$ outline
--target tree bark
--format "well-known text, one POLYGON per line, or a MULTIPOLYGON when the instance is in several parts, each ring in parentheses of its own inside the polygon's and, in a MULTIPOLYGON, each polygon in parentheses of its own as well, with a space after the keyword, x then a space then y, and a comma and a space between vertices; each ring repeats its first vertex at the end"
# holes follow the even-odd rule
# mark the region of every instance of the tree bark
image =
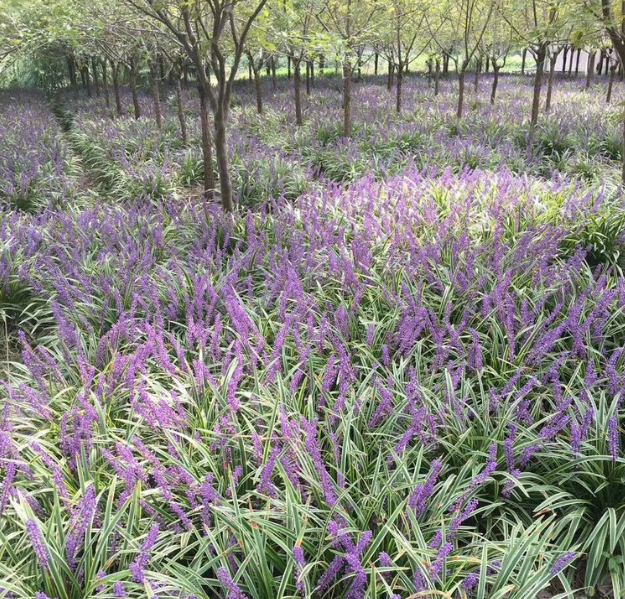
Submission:
POLYGON ((350 137, 352 129, 351 116, 351 63, 346 59, 343 64, 343 137, 350 137))
POLYGON ((566 63, 569 49, 568 45, 564 47, 563 51, 563 55, 562 66, 561 71, 563 75, 566 74, 566 63))
POLYGON ((378 63, 379 57, 377 51, 374 56, 374 75, 377 76, 378 74, 378 63))
POLYGON ((213 168, 212 149, 212 138, 207 94, 200 80, 198 82, 198 89, 200 100, 200 107, 202 140, 203 161, 204 171, 204 195, 206 199, 213 197, 215 189, 215 181, 213 168))
POLYGON ((540 99, 544 69, 544 65, 546 57, 547 44, 543 42, 538 47, 536 53, 536 72, 534 81, 533 98, 532 105, 530 126, 533 131, 538 121, 540 103, 540 99))
POLYGON ((550 57, 550 64, 547 90, 545 108, 545 112, 549 113, 551 109, 552 97, 553 86, 555 67, 557 59, 557 53, 550 57))
POLYGON ((83 84, 86 89, 88 97, 92 97, 92 92, 90 82, 90 77, 88 64, 85 63, 82 68, 81 72, 83 79, 83 84))
POLYGON ((460 71, 458 75, 458 80, 459 88, 457 110, 457 118, 459 121, 462 117, 463 111, 464 98, 465 84, 465 68, 463 67, 460 71))
POLYGON ((571 46, 569 61, 568 73, 568 77, 571 78, 572 77, 575 49, 571 46))
POLYGON ((224 114, 217 112, 214 119, 215 125, 215 142, 218 166, 219 168, 219 177, 221 200, 222 208, 227 212, 233 212, 234 208, 232 187, 230 175, 226 129, 226 119, 224 114))
POLYGON ((402 94, 403 72, 403 64, 400 62, 398 65, 397 71, 396 94, 396 110, 397 114, 401 114, 402 102, 402 94))
POLYGON ((271 68, 272 86, 274 90, 275 90, 277 86, 276 67, 276 63, 275 58, 273 55, 271 58, 271 68))
POLYGON ((262 65, 257 65, 251 53, 248 53, 248 63, 252 71, 255 88, 256 103, 258 115, 263 113, 262 87, 260 75, 260 70, 262 67, 262 65))
POLYGON ((474 90, 476 94, 479 90, 479 87, 480 75, 482 63, 482 59, 480 56, 476 62, 476 66, 474 82, 474 90))
POLYGON ((575 69, 575 76, 577 77, 579 73, 580 60, 581 56, 581 48, 579 48, 577 52, 576 62, 575 69))
POLYGON ((141 111, 137 93, 136 82, 136 66, 134 62, 130 66, 130 84, 131 88, 134 111, 134 115, 135 119, 139 119, 141 115, 141 111))
POLYGON ((102 69, 102 78, 103 88, 105 100, 105 105, 108 109, 110 106, 110 99, 108 83, 107 68, 107 62, 105 58, 101 63, 102 69))
POLYGON ((287 79, 290 79, 291 77, 291 59, 289 55, 287 58, 287 79))
POLYGON ((301 59, 296 58, 293 62, 294 64, 294 89, 295 103, 296 121, 296 125, 301 126, 303 123, 302 115, 301 98, 301 59))
POLYGON ((387 89, 390 92, 392 88, 393 82, 394 65, 390 58, 388 60, 387 89))
POLYGON ((149 61, 150 78, 151 92, 154 106, 156 126, 160 129, 162 128, 162 115, 160 103, 160 95, 158 81, 158 72, 156 63, 149 61))
POLYGON ((93 80, 95 89, 96 97, 100 97, 100 88, 98 75, 97 70, 97 64, 96 57, 92 55, 91 64, 92 62, 92 66, 93 80))
POLYGON ((114 63, 111 59, 112 75, 117 115, 120 116, 123 114, 122 109, 120 92, 119 79, 119 63, 114 63))
POLYGON ((490 99, 490 103, 493 104, 495 103, 499 79, 499 74, 500 66, 493 60, 493 80, 490 99))
POLYGON ((615 63, 614 65, 609 68, 610 73, 609 74, 609 79, 607 92, 606 97, 606 103, 610 105, 612 95, 614 79, 617 67, 615 63))
POLYGON ((440 65, 440 59, 437 57, 435 60, 434 86, 434 97, 438 96, 439 92, 440 78, 440 70, 441 72, 440 65))
POLYGON ((188 142, 187 133, 186 120, 183 105, 181 82, 179 74, 175 78, 175 85, 178 117, 180 126, 182 147, 186 147, 188 142))
POLYGON ((594 51, 589 54, 587 65, 586 82, 585 89, 589 89, 591 85, 594 72, 595 60, 595 53, 594 51))
POLYGON ((310 62, 306 60, 306 73, 305 77, 306 83, 306 95, 309 96, 310 94, 310 62))
POLYGON ((527 52, 527 49, 523 49, 522 54, 522 60, 521 71, 521 75, 524 75, 525 73, 525 68, 527 52))

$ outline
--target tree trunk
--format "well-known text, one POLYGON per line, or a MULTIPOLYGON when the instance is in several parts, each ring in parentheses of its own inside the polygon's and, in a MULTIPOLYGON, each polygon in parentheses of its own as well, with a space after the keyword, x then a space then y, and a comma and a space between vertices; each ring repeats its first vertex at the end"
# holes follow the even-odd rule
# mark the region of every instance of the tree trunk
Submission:
POLYGON ((379 57, 377 51, 374 56, 374 75, 377 76, 378 74, 378 63, 379 57))
POLYGON ((107 62, 105 58, 101 63, 102 69, 102 78, 103 88, 105 99, 105 105, 108 109, 110 106, 110 99, 108 83, 107 70, 107 62))
POLYGON ((310 81, 311 87, 315 87, 315 77, 314 62, 312 59, 310 62, 310 81))
POLYGON ((448 75, 449 69, 449 62, 450 58, 448 53, 445 53, 443 57, 443 75, 448 75))
POLYGON ((201 81, 198 81, 198 89, 200 100, 201 128, 202 134, 202 145, 204 173, 204 195, 206 199, 213 197, 215 188, 215 181, 213 168, 212 151, 212 138, 207 95, 206 91, 203 87, 201 81))
POLYGON ((521 74, 522 75, 526 74, 525 73, 525 68, 527 52, 527 49, 523 49, 522 54, 521 74))
POLYGON ((248 63, 252 71, 255 88, 256 103, 258 115, 263 113, 262 87, 261 83, 260 72, 262 65, 257 65, 251 53, 248 53, 248 63))
POLYGON ((188 70, 186 66, 184 66, 183 69, 183 84, 185 88, 185 90, 188 86, 188 70))
POLYGON ((306 83, 306 95, 309 96, 310 94, 310 62, 306 60, 306 73, 305 77, 306 83))
POLYGON ((165 70, 164 59, 162 54, 158 54, 157 56, 157 60, 159 69, 159 76, 162 81, 165 79, 165 70))
POLYGON ((218 111, 215 115, 214 121, 215 125, 215 141, 220 184, 221 202, 222 207, 225 212, 233 212, 234 208, 232 186, 230 176, 228 151, 226 131, 226 120, 225 115, 218 111))
POLYGON ((555 68, 557 59, 557 53, 550 57, 550 64, 547 90, 545 108, 545 112, 549 113, 551 109, 553 84, 555 68))
POLYGON ((116 112, 118 116, 122 116, 122 109, 120 92, 119 79, 119 63, 114 63, 111 59, 112 74, 114 91, 116 106, 116 112))
POLYGON ((499 74, 500 66, 493 60, 493 74, 494 72, 492 87, 491 92, 490 103, 493 104, 495 103, 499 78, 499 74))
POLYGON ((474 89, 475 93, 478 93, 479 89, 480 74, 482 65, 482 58, 480 57, 476 62, 476 66, 474 82, 474 89))
POLYGON ((296 121, 296 125, 301 126, 303 123, 302 117, 301 96, 301 59, 294 59, 294 83, 295 101, 296 121))
POLYGON ((607 93, 606 98, 606 102, 608 105, 611 101, 613 86, 614 79, 616 70, 617 69, 616 64, 609 68, 610 73, 609 74, 609 79, 607 93))
POLYGON ((434 97, 438 96, 439 92, 440 76, 440 59, 437 57, 435 60, 434 86, 434 97))
POLYGON ((130 84, 131 88, 134 111, 134 115, 135 119, 139 119, 141 115, 141 111, 137 93, 136 82, 136 66, 133 62, 130 67, 130 84))
POLYGON ((343 137, 350 137, 352 128, 351 117, 351 63, 346 59, 343 64, 343 137))
POLYGON ((177 107, 178 117, 180 126, 182 147, 186 147, 188 142, 187 133, 186 120, 183 107, 183 103, 181 83, 180 76, 175 76, 175 84, 177 107))
POLYGON ((398 65, 397 73, 396 94, 396 110, 397 114, 401 114, 402 94, 403 72, 403 65, 400 60, 400 62, 398 65))
POLYGON ((93 80, 95 89, 96 97, 100 97, 100 88, 98 75, 97 70, 97 66, 96 57, 92 55, 91 64, 92 62, 92 66, 93 80))
POLYGON ((587 68, 585 89, 589 89, 591 85, 594 71, 595 59, 595 53, 594 51, 589 54, 589 57, 587 63, 587 68))
POLYGON ((86 88, 88 97, 92 97, 92 92, 90 83, 90 79, 89 68, 87 64, 84 64, 81 70, 81 72, 83 80, 83 84, 86 88))
POLYGON ((532 105, 530 126, 533 131, 537 123, 538 119, 540 104, 540 99, 544 69, 544 64, 546 56, 547 45, 543 42, 538 48, 536 56, 536 72, 534 81, 533 98, 532 105))
POLYGON ((459 121, 462 117, 463 111, 464 98, 465 78, 465 70, 463 67, 458 74, 458 80, 459 88, 457 110, 457 118, 459 121))
POLYGON ((568 77, 571 78, 572 77, 575 49, 571 46, 569 61, 568 73, 568 77))
POLYGON ((387 86, 387 90, 390 92, 392 88, 393 82, 394 65, 390 58, 388 60, 388 65, 387 86))
POLYGON ((290 79, 291 77, 291 60, 290 56, 288 57, 287 58, 287 78, 290 79))
POLYGON ((76 82, 75 65, 73 58, 71 56, 67 56, 66 61, 67 59, 68 75, 69 79, 72 86, 76 86, 76 82))
POLYGON ((248 54, 248 82, 251 87, 253 84, 253 72, 252 59, 251 59, 248 54))
POLYGON ((580 60, 581 56, 581 48, 579 48, 577 52, 576 62, 575 69, 575 76, 577 77, 579 73, 580 60))
POLYGON ((569 48, 568 46, 565 46, 563 50, 563 55, 562 66, 561 71, 563 75, 566 74, 566 64, 569 48))
POLYGON ((151 92, 154 106, 156 126, 160 129, 162 128, 162 115, 160 103, 160 97, 158 81, 158 72, 156 63, 150 60, 149 64, 150 76, 151 92))
POLYGON ((276 64, 275 57, 271 56, 271 68, 272 86, 274 90, 276 89, 277 85, 276 68, 276 64))
POLYGON ((490 70, 490 57, 488 56, 486 56, 485 63, 485 73, 488 74, 490 70))

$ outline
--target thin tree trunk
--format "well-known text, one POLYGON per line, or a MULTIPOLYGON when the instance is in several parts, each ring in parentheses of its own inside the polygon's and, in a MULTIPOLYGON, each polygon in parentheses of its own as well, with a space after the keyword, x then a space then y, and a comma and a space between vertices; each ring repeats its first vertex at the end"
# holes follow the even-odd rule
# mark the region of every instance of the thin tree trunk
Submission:
POLYGON ((397 73, 396 94, 396 110, 397 114, 401 114, 402 96, 403 70, 403 64, 400 62, 398 65, 397 73))
POLYGON ((180 126, 182 147, 186 147, 188 142, 187 133, 186 120, 183 105, 183 101, 181 83, 180 77, 176 75, 175 80, 175 85, 178 117, 180 126))
POLYGON ((95 89, 96 97, 100 97, 100 88, 98 75, 97 70, 97 66, 96 57, 92 55, 91 63, 92 61, 92 66, 93 80, 95 89))
POLYGON ((252 59, 251 59, 248 54, 248 82, 251 87, 253 84, 253 72, 252 59))
POLYGON ((587 68, 585 89, 589 89, 591 85, 594 72, 595 60, 595 53, 594 51, 590 53, 587 63, 587 68))
POLYGON ((135 119, 139 119, 141 115, 141 111, 137 93, 136 82, 136 66, 133 62, 130 67, 130 84, 131 88, 134 111, 134 115, 135 119))
POLYGON ((155 114, 155 119, 157 127, 160 129, 162 128, 162 115, 160 103, 160 97, 158 81, 158 72, 156 63, 150 60, 149 63, 150 79, 151 91, 155 114))
POLYGON ((482 64, 482 59, 481 57, 477 60, 476 65, 475 75, 474 82, 474 90, 476 94, 479 91, 479 87, 480 75, 482 64))
POLYGON ((188 86, 188 70, 186 66, 184 66, 183 69, 183 84, 185 88, 185 90, 188 86))
POLYGON ((575 69, 575 76, 577 77, 579 73, 580 62, 581 54, 581 48, 579 48, 577 52, 576 62, 575 69))
POLYGON ((498 64, 493 60, 493 74, 494 72, 492 87, 491 92, 490 103, 493 104, 495 103, 499 79, 499 72, 500 68, 498 64))
POLYGON ((545 112, 549 113, 551 109, 553 84, 555 68, 557 59, 557 53, 550 57, 550 64, 547 90, 545 108, 545 112))
POLYGON ((574 57, 575 53, 575 49, 571 46, 569 61, 568 73, 568 77, 571 78, 572 77, 573 67, 574 57))
POLYGON ((305 77, 306 83, 306 95, 309 96, 310 94, 310 62, 306 60, 306 73, 305 77))
POLYGON ((209 110, 206 91, 203 87, 201 81, 198 81, 198 90, 200 98, 200 106, 202 139, 203 162, 204 172, 204 194, 207 199, 213 196, 215 188, 215 181, 213 168, 212 149, 212 140, 211 127, 209 117, 209 110))
POLYGON ((390 92, 392 88, 393 82, 394 65, 390 58, 388 60, 387 89, 390 92))
POLYGON ((289 55, 287 58, 287 78, 290 79, 291 77, 291 59, 289 55))
POLYGON ((90 79, 89 68, 87 64, 84 64, 81 70, 83 79, 83 83, 86 89, 88 97, 92 97, 92 92, 90 83, 90 79))
POLYGON ((112 74, 114 91, 116 107, 116 112, 118 116, 122 116, 122 109, 120 92, 119 79, 119 63, 114 63, 111 59, 112 74))
POLYGON ((435 60, 434 86, 434 97, 438 96, 439 92, 440 78, 440 70, 441 72, 440 65, 440 59, 437 57, 435 60))
POLYGON ((463 111, 464 98, 465 84, 465 71, 464 66, 460 71, 458 75, 458 80, 459 88, 457 110, 457 118, 459 121, 462 117, 463 111))
POLYGON ((568 45, 564 47, 563 51, 563 55, 561 72, 563 75, 566 74, 566 63, 569 49, 568 45))
POLYGON ((523 49, 522 53, 522 57, 521 74, 524 75, 525 73, 525 68, 527 52, 527 49, 523 49))
POLYGON ((271 68, 272 86, 274 90, 275 90, 277 86, 276 67, 276 63, 275 58, 273 55, 271 58, 271 68))
POLYGON ((110 97, 108 84, 107 67, 107 62, 105 58, 101 63, 102 69, 102 78, 103 88, 105 99, 105 105, 108 109, 110 106, 110 97))
POLYGON ((607 92, 606 99, 606 103, 610 105, 612 95, 613 85, 616 69, 616 65, 614 65, 609 68, 610 73, 609 74, 609 79, 607 92))
POLYGON ((215 123, 215 141, 217 160, 219 171, 219 178, 221 198, 221 204, 224 211, 229 212, 233 212, 234 208, 232 187, 230 175, 227 140, 226 131, 226 122, 225 115, 220 112, 216 112, 214 121, 215 123))
POLYGON ((449 63, 450 57, 448 53, 445 53, 443 57, 443 75, 448 75, 449 71, 449 63))
POLYGON ((544 69, 544 65, 546 54, 546 46, 543 42, 539 47, 537 51, 536 61, 537 63, 534 84, 532 105, 530 126, 533 131, 538 121, 540 103, 540 99, 544 69))
POLYGON ((346 60, 343 64, 343 137, 350 137, 352 128, 351 117, 351 63, 346 60))
POLYGON ((374 75, 377 76, 378 74, 378 63, 379 57, 377 51, 374 56, 374 75))
POLYGON ((301 60, 296 58, 293 63, 294 65, 294 85, 295 101, 296 121, 296 125, 301 126, 303 123, 302 115, 301 98, 301 60))
POLYGON ((263 113, 262 87, 261 81, 260 70, 255 64, 254 60, 252 60, 252 65, 255 85, 255 89, 257 110, 258 115, 263 113))
POLYGON ((314 62, 312 59, 310 62, 310 81, 311 87, 315 87, 315 77, 314 62))

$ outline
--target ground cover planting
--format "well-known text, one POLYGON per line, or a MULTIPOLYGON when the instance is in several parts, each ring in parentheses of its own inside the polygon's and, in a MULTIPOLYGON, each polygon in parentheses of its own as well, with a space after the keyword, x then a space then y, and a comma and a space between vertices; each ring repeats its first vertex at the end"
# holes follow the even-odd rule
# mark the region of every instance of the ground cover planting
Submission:
POLYGON ((625 274, 623 8, 592 0, 390 0, 196 0, 48 0, 0 1, 0 599, 622 599, 625 595, 625 274))

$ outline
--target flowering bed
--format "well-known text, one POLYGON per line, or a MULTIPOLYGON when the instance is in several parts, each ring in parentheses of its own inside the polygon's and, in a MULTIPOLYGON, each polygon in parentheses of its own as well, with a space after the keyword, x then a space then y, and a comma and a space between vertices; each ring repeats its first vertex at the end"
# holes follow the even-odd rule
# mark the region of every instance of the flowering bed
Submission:
POLYGON ((360 178, 347 188, 325 181, 293 201, 278 199, 233 219, 210 206, 165 197, 44 211, 33 216, 7 211, 0 227, 4 344, 0 454, 3 482, 0 500, 0 597, 222 597, 260 599, 295 597, 477 597, 527 599, 547 587, 553 595, 572 596, 572 588, 594 587, 608 579, 616 591, 624 584, 621 563, 625 548, 625 461, 621 456, 625 283, 621 273, 623 198, 618 190, 592 189, 562 178, 519 177, 503 167, 494 172, 438 169, 435 177, 409 166, 395 176, 360 178))

